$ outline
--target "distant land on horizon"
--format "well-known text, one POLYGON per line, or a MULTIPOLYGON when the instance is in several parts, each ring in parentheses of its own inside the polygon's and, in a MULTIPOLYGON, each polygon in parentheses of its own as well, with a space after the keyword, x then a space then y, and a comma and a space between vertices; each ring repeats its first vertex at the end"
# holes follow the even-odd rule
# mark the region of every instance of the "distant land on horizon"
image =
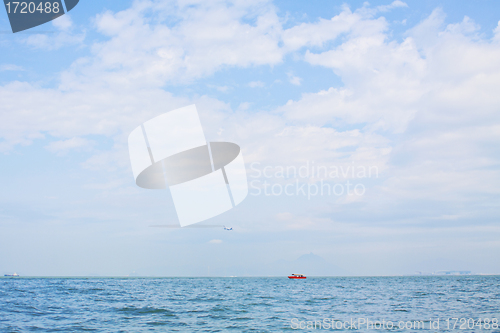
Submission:
MULTIPOLYGON (((402 274, 372 275, 355 275, 346 270, 341 268, 320 256, 310 252, 311 253, 301 255, 296 259, 291 261, 282 259, 263 265, 256 267, 250 267, 236 266, 231 268, 217 267, 200 267, 186 265, 182 267, 176 267, 176 272, 170 275, 158 272, 151 274, 146 274, 136 271, 123 275, 108 275, 92 273, 87 275, 63 275, 59 276, 55 275, 25 275, 20 272, 19 277, 76 277, 101 278, 152 277, 173 277, 247 277, 286 277, 291 274, 303 274, 309 277, 330 277, 397 276, 447 276, 470 275, 496 275, 477 273, 465 268, 463 263, 439 258, 426 262, 422 262, 415 264, 415 271, 402 274)), ((14 277, 12 276, 3 276, 13 272, 4 272, 1 277, 14 277)))

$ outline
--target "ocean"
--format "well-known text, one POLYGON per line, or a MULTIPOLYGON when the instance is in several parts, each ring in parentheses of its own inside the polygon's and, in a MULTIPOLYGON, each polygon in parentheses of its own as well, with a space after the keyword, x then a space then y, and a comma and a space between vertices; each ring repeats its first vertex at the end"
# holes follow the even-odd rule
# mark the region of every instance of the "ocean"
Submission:
POLYGON ((232 278, 0 278, 0 332, 286 332, 309 331, 376 332, 499 332, 500 308, 500 276, 409 276, 404 277, 311 277, 305 280, 269 277, 253 278, 238 277, 232 278))

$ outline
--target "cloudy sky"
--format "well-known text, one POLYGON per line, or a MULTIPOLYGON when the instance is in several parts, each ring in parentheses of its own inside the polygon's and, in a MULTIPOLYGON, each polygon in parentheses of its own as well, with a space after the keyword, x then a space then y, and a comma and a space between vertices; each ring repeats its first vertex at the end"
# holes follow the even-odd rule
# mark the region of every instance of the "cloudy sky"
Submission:
POLYGON ((500 273, 500 144, 500 3, 495 1, 347 1, 238 1, 82 0, 69 14, 26 32, 12 34, 5 10, 0 13, 0 274, 16 272, 23 275, 223 275, 266 275, 275 261, 290 261, 311 252, 352 275, 386 275, 445 270, 470 270, 476 273, 500 273), (207 140, 239 143, 247 168, 250 191, 247 199, 234 209, 205 222, 233 226, 233 231, 206 228, 188 229, 154 228, 150 225, 179 224, 169 191, 141 189, 135 185, 127 149, 128 133, 143 122, 168 111, 196 103, 207 140))

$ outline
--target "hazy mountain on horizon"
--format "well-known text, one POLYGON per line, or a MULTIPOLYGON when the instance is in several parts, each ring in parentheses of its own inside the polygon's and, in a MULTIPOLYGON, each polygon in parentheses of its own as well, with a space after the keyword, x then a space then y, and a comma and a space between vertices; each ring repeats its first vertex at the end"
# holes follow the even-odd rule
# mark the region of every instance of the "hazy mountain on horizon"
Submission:
POLYGON ((292 261, 283 260, 283 259, 273 262, 268 269, 270 274, 266 275, 283 276, 287 276, 291 274, 303 274, 307 276, 342 276, 347 274, 346 271, 333 264, 321 257, 310 252, 309 254, 304 254, 292 261))

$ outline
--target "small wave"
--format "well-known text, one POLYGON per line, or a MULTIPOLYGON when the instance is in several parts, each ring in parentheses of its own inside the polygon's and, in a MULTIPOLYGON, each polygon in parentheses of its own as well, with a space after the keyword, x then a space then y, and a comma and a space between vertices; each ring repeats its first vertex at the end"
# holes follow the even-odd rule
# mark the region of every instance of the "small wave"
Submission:
POLYGON ((146 322, 147 325, 156 326, 164 326, 169 324, 169 323, 161 321, 156 321, 152 322, 146 322))
POLYGON ((231 309, 225 307, 221 307, 217 306, 215 307, 211 309, 210 308, 210 312, 222 312, 231 311, 231 309))
POLYGON ((140 308, 132 307, 124 307, 117 310, 121 312, 128 314, 140 315, 155 314, 162 314, 168 316, 175 316, 175 315, 172 311, 165 309, 161 308, 145 307, 140 308))

